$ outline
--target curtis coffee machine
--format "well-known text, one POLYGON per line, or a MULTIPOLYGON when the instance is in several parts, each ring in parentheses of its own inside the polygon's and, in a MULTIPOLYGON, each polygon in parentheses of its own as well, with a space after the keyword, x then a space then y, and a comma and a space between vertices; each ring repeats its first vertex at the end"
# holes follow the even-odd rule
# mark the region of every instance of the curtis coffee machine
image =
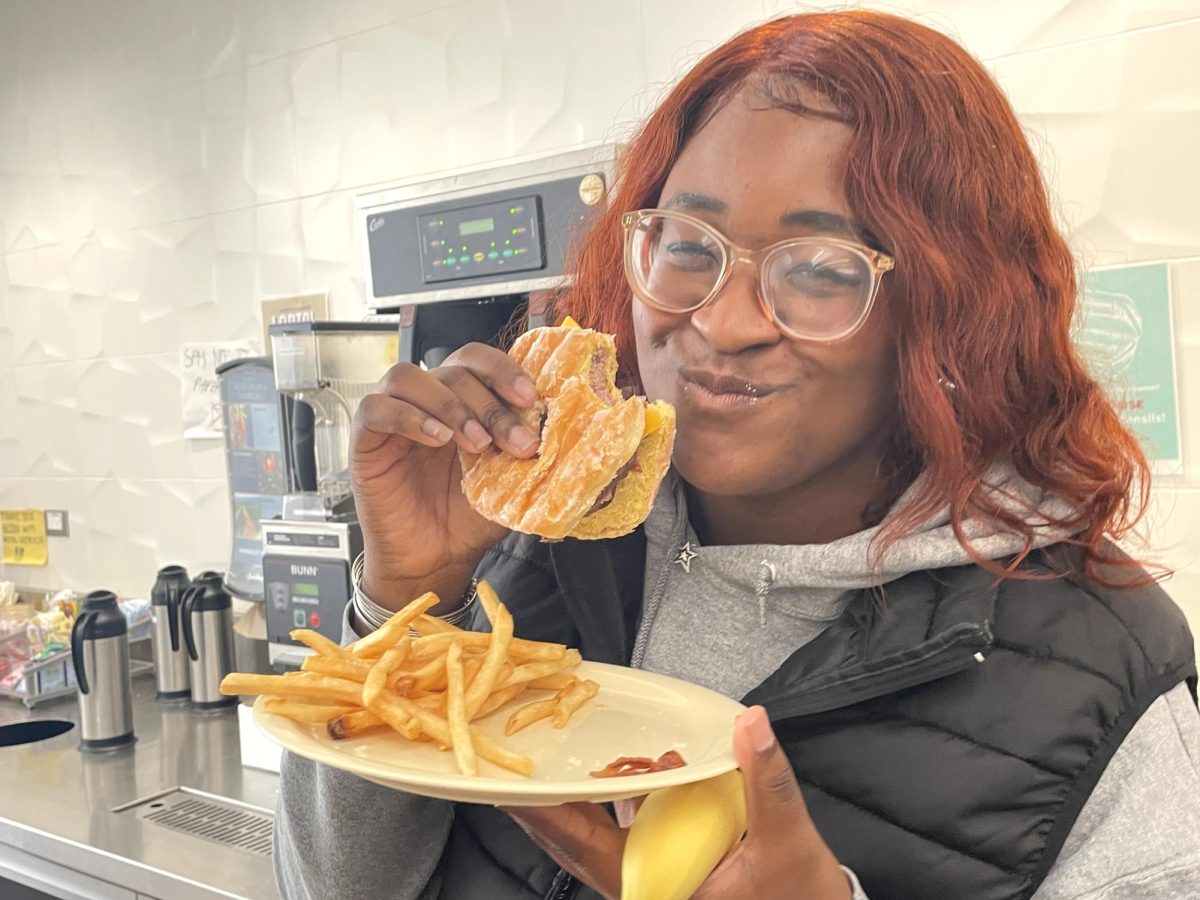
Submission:
POLYGON ((292 628, 310 627, 337 641, 341 638, 342 613, 350 595, 350 567, 363 546, 349 486, 348 450, 351 419, 358 402, 394 362, 405 361, 432 368, 464 344, 477 341, 502 346, 523 327, 547 324, 554 293, 568 283, 574 241, 607 199, 615 157, 614 146, 601 145, 478 171, 467 171, 390 186, 356 198, 369 304, 387 322, 282 324, 270 327, 279 418, 261 413, 273 453, 278 449, 288 487, 279 493, 279 508, 261 518, 261 567, 248 546, 242 554, 254 567, 266 614, 271 663, 277 668, 293 668, 310 652, 287 637, 292 628), (272 425, 278 420, 278 441, 272 425))
POLYGON ((399 316, 399 359, 434 367, 460 346, 474 341, 499 344, 511 323, 544 326, 554 292, 567 284, 574 242, 606 199, 616 154, 614 145, 598 145, 555 155, 531 158, 484 170, 458 172, 433 179, 393 185, 356 198, 370 305, 378 312, 399 316))

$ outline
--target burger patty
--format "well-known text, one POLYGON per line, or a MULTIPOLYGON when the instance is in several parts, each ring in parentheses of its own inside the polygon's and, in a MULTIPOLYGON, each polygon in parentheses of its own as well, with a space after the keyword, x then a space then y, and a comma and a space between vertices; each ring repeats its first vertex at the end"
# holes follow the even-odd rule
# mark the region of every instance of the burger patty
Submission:
POLYGON ((602 352, 598 352, 593 356, 589 376, 589 384, 598 396, 610 406, 614 405, 621 399, 609 383, 607 375, 606 362, 606 355, 602 352))
POLYGON ((613 479, 600 493, 596 501, 586 515, 591 515, 607 507, 614 499, 620 480, 630 473, 642 471, 635 454, 617 473, 613 479))

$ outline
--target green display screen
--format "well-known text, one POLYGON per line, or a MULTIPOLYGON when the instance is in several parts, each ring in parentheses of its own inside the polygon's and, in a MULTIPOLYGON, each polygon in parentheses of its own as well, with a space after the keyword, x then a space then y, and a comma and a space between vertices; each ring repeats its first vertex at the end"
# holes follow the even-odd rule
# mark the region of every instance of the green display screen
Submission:
POLYGON ((314 597, 319 597, 319 591, 318 585, 310 583, 293 583, 293 593, 296 595, 314 597))
POLYGON ((494 218, 487 218, 465 221, 459 224, 458 228, 460 236, 465 236, 490 232, 494 230, 495 226, 494 218))

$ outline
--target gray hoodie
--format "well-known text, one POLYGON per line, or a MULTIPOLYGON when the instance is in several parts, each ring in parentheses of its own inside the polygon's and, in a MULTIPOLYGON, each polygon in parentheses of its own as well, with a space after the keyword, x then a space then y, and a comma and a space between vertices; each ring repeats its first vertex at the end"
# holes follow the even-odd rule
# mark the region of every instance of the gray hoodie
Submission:
MULTIPOLYGON (((867 563, 873 528, 828 544, 805 546, 701 546, 689 524, 682 483, 671 473, 647 522, 646 609, 634 650, 634 665, 700 683, 739 698, 841 613, 847 589, 884 584, 910 572, 969 563, 970 558, 952 534, 946 515, 935 516, 895 545, 877 569, 867 563)), ((1200 897, 1200 718, 1183 684, 1153 703, 1118 748, 1034 900, 1178 900, 1200 897)), ((359 896, 416 900, 436 895, 436 880, 430 882, 450 826, 450 804, 396 793, 388 805, 389 821, 363 821, 362 811, 381 807, 363 800, 364 793, 387 790, 338 772, 286 758, 280 794, 297 798, 296 809, 311 803, 310 815, 291 820, 282 801, 277 824, 276 866, 282 893, 290 900, 359 896), (303 858, 326 860, 318 873, 297 863, 303 858)), ((990 472, 988 483, 1014 506, 1056 517, 1067 511, 1059 502, 1043 496, 1004 466, 990 472)), ((1020 549, 1022 541, 976 522, 967 529, 975 548, 987 558, 1002 558, 1020 549)), ((1047 526, 1038 529, 1037 546, 1053 543, 1062 536, 1047 526)), ((855 880, 855 900, 867 900, 855 880)), ((347 626, 347 642, 357 637, 347 626)), ((911 499, 911 489, 896 507, 911 499)))

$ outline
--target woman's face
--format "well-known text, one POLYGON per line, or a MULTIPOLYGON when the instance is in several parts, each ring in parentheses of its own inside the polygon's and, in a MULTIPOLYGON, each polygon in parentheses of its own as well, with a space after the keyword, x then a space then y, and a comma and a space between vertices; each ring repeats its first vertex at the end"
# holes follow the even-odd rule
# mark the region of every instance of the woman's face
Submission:
MULTIPOLYGON (((889 325, 886 282, 865 325, 850 338, 831 344, 796 341, 783 336, 763 314, 757 299, 757 273, 740 264, 715 299, 692 315, 662 313, 634 300, 633 317, 641 378, 648 397, 670 401, 678 412, 678 435, 673 459, 682 476, 697 490, 721 496, 760 496, 862 476, 871 479, 896 417, 896 366, 889 325)), ((844 124, 770 107, 753 89, 744 89, 732 97, 686 145, 664 185, 658 208, 674 208, 710 223, 736 243, 754 250, 794 236, 827 235, 855 240, 855 225, 840 178, 851 132, 844 124)), ((801 96, 805 103, 818 108, 827 102, 817 95, 801 96)))

